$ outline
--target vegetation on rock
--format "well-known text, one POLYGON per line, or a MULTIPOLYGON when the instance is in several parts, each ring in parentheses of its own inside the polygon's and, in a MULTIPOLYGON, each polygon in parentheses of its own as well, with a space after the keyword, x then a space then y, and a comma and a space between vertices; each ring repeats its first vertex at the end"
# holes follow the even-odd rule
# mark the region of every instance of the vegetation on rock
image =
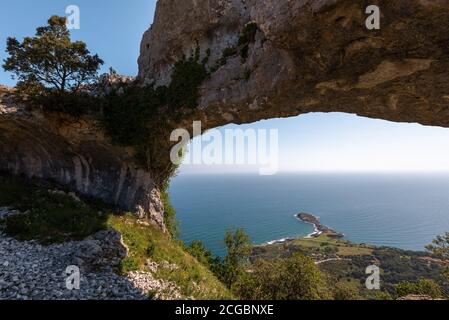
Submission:
POLYGON ((250 268, 251 271, 240 277, 235 287, 239 297, 249 300, 309 300, 332 299, 332 296, 327 286, 325 276, 318 268, 312 259, 300 254, 296 254, 291 257, 283 259, 269 260, 257 260, 250 268))
POLYGON ((437 238, 433 240, 432 244, 428 245, 426 248, 427 250, 438 258, 442 260, 446 265, 445 269, 443 273, 444 276, 449 283, 449 232, 448 232, 443 235, 438 236, 437 238))
POLYGON ((442 290, 440 286, 434 281, 429 279, 421 279, 416 282, 407 282, 409 281, 399 283, 396 287, 396 295, 398 298, 403 297, 410 295, 424 295, 432 297, 433 299, 442 298, 443 296, 442 290))
MULTIPOLYGON (((259 29, 256 22, 250 22, 246 24, 239 37, 238 41, 236 45, 231 47, 228 47, 223 50, 221 58, 217 60, 214 66, 210 70, 211 74, 215 72, 221 67, 227 64, 228 59, 236 55, 240 55, 242 63, 245 63, 248 57, 249 53, 249 48, 250 44, 254 42, 257 32, 259 29)), ((250 75, 250 71, 245 71, 244 79, 247 80, 250 75)))
POLYGON ((176 172, 177 166, 170 161, 170 150, 173 144, 170 140, 170 134, 175 129, 182 116, 187 116, 192 113, 199 96, 199 87, 208 75, 205 66, 206 61, 200 61, 200 50, 198 47, 191 57, 184 57, 175 64, 170 85, 157 87, 151 86, 144 87, 138 86, 133 86, 126 88, 123 94, 112 93, 104 98, 101 119, 106 131, 117 144, 134 147, 138 163, 151 172, 159 188, 164 191, 170 178, 176 172))

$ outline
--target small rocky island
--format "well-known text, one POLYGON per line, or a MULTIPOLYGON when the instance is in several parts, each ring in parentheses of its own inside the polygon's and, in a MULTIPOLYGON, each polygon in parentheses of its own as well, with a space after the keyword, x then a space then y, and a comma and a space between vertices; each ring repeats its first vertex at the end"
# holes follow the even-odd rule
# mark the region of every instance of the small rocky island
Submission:
POLYGON ((313 233, 308 236, 311 237, 317 237, 321 235, 325 235, 332 238, 343 238, 344 234, 338 232, 324 225, 322 225, 319 218, 311 214, 305 213, 300 213, 295 216, 299 219, 304 222, 314 225, 315 228, 313 233))

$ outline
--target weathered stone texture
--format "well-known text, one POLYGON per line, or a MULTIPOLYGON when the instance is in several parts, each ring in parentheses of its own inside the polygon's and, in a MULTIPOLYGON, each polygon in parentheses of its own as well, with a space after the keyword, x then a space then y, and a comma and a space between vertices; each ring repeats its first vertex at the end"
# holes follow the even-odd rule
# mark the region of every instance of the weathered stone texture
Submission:
POLYGON ((208 128, 229 123, 246 123, 268 118, 293 116, 313 112, 347 112, 369 117, 401 122, 416 122, 427 125, 449 126, 449 86, 448 82, 449 60, 449 0, 399 0, 391 1, 307 0, 300 1, 278 0, 185 0, 159 0, 155 23, 143 36, 139 76, 141 80, 158 84, 167 83, 173 64, 184 54, 189 55, 198 44, 204 55, 207 49, 211 49, 210 66, 220 58, 224 48, 235 46, 242 30, 248 22, 256 22, 260 30, 250 47, 248 60, 244 61, 237 55, 229 59, 202 87, 197 116, 208 128), (365 26, 366 6, 376 4, 381 8, 381 29, 369 31, 365 26))

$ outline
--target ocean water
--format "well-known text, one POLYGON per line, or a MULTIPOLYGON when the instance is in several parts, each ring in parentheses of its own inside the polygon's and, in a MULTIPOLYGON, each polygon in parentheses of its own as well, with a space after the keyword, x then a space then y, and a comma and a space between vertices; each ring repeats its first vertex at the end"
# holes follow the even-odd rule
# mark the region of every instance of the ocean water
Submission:
POLYGON ((396 247, 404 249, 421 250, 437 235, 449 230, 449 174, 341 174, 286 174, 271 176, 262 176, 246 174, 234 175, 180 175, 171 182, 170 193, 181 225, 181 238, 187 242, 197 239, 201 240, 215 253, 220 255, 224 254, 223 239, 226 230, 239 227, 243 227, 255 243, 263 243, 282 238, 305 236, 313 231, 313 227, 296 219, 294 215, 300 212, 307 212, 320 217, 323 224, 345 234, 346 239, 356 242, 396 247))

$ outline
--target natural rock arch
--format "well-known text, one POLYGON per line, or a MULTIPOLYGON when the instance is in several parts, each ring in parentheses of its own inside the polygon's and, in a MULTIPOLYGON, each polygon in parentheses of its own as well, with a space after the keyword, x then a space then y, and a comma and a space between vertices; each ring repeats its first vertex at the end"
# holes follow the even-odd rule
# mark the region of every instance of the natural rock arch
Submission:
POLYGON ((239 53, 229 56, 202 86, 197 117, 208 128, 229 123, 246 123, 268 118, 294 116, 310 112, 344 112, 399 122, 416 122, 427 125, 449 126, 449 83, 447 79, 449 68, 449 0, 350 1, 346 0, 269 0, 265 1, 251 0, 189 0, 185 1, 159 0, 154 23, 143 37, 139 62, 139 78, 150 83, 167 84, 174 63, 184 54, 189 55, 198 45, 204 56, 210 49, 209 68, 220 60, 227 48, 235 48, 247 23, 255 23, 259 29, 253 42, 249 43, 247 56, 244 60, 239 53), (367 30, 365 8, 374 3, 381 9, 381 30, 367 30))
MULTIPOLYGON (((184 55, 190 55, 199 47, 202 58, 208 57, 207 67, 211 72, 210 77, 201 85, 198 106, 176 123, 181 127, 189 128, 193 120, 201 120, 205 129, 232 123, 248 123, 270 118, 294 116, 311 112, 343 112, 400 122, 416 122, 426 125, 449 127, 449 0, 372 0, 368 1, 336 0, 159 0, 154 25, 143 35, 138 78, 142 83, 161 85, 169 82, 174 65, 184 55), (370 31, 365 28, 365 7, 374 4, 379 5, 381 12, 381 29, 370 31)), ((9 105, 7 96, 0 92, 0 169, 54 181, 82 193, 97 197, 130 210, 143 209, 151 220, 163 228, 164 210, 159 191, 151 174, 138 166, 133 158, 133 150, 112 145, 92 119, 74 120, 63 118, 44 117, 39 114, 24 114, 9 105)))

